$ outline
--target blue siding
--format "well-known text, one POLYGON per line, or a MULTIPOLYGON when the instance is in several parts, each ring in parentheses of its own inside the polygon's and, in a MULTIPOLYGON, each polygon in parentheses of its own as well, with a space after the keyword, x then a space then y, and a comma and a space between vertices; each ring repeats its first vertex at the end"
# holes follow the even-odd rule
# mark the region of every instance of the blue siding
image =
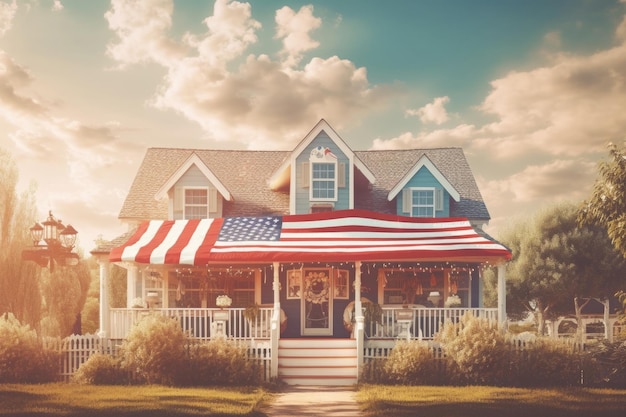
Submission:
MULTIPOLYGON (((443 190, 443 210, 435 211, 435 217, 450 217, 450 195, 443 187, 430 171, 425 167, 421 167, 417 173, 408 182, 405 186, 405 188, 416 187, 426 187, 437 188, 443 190)), ((398 215, 408 215, 408 213, 403 213, 402 206, 403 208, 403 194, 401 191, 396 198, 396 209, 398 215)))
POLYGON ((349 209, 349 189, 350 179, 349 159, 323 130, 316 137, 304 150, 296 159, 296 178, 291 180, 295 181, 296 187, 295 203, 296 214, 305 214, 310 212, 311 203, 309 199, 309 188, 301 187, 301 169, 302 163, 309 161, 311 151, 318 146, 327 147, 331 150, 333 154, 337 156, 338 164, 345 163, 345 187, 338 187, 337 201, 334 202, 335 210, 349 209))

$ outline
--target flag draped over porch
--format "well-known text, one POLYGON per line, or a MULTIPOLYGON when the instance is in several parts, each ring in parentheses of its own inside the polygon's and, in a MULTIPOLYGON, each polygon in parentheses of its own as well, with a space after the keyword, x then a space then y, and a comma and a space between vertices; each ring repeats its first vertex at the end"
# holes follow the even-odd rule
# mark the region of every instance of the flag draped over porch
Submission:
POLYGON ((299 215, 244 217, 186 220, 155 220, 143 222, 126 243, 112 250, 109 259, 113 262, 128 261, 150 264, 169 264, 204 265, 214 262, 244 263, 253 262, 306 262, 458 260, 482 262, 488 260, 508 260, 511 256, 510 251, 502 245, 477 232, 466 218, 413 218, 377 213, 361 210, 344 210, 331 212, 299 215))

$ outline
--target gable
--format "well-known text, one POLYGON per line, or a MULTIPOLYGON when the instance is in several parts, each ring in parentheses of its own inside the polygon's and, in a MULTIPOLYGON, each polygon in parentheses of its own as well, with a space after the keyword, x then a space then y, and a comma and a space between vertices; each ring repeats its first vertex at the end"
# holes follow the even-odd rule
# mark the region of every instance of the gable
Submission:
MULTIPOLYGON (((415 177, 419 174, 422 169, 426 169, 428 172, 456 202, 460 202, 460 193, 456 189, 436 167, 426 155, 423 155, 418 161, 393 188, 392 188, 387 197, 388 201, 392 201, 410 182, 415 180, 415 177)), ((422 171, 422 176, 427 177, 426 171, 422 171)))
POLYGON ((222 184, 214 174, 198 156, 196 153, 192 153, 190 157, 175 171, 159 189, 155 195, 155 199, 159 200, 163 198, 167 197, 169 191, 186 176, 191 185, 201 185, 201 178, 204 177, 222 196, 226 201, 232 201, 232 196, 228 189, 222 184))
POLYGON ((272 190, 276 190, 287 187, 293 177, 294 166, 295 161, 303 155, 308 156, 307 149, 310 152, 311 143, 318 140, 321 135, 326 138, 336 147, 334 151, 343 154, 349 162, 349 166, 353 166, 360 171, 367 180, 372 184, 376 182, 376 178, 367 166, 356 156, 354 152, 325 120, 321 119, 316 125, 302 140, 291 153, 290 157, 286 159, 274 173, 269 181, 269 185, 272 190))

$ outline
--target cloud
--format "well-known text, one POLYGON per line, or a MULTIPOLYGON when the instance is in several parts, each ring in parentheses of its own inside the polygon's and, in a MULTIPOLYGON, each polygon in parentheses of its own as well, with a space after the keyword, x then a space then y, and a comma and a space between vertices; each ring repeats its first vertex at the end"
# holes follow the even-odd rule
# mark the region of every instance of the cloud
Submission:
POLYGON ((301 61, 303 52, 319 47, 319 42, 315 41, 310 37, 309 32, 313 31, 321 26, 322 20, 313 16, 313 5, 302 6, 296 14, 290 7, 285 6, 276 12, 276 34, 275 38, 283 40, 283 48, 279 54, 285 56, 284 61, 285 66, 292 67, 296 65, 301 61))
POLYGON ((277 61, 264 54, 245 56, 248 47, 257 42, 256 31, 262 26, 252 17, 250 4, 235 1, 219 0, 215 2, 213 15, 204 20, 208 31, 201 35, 187 33, 179 44, 168 37, 173 10, 172 1, 154 0, 132 8, 116 0, 106 17, 117 38, 109 47, 109 56, 122 67, 141 62, 152 62, 163 66, 167 73, 150 103, 157 108, 174 111, 201 126, 210 138, 219 141, 238 142, 249 148, 290 148, 311 125, 330 114, 341 114, 341 119, 333 122, 338 129, 387 104, 397 93, 393 86, 370 86, 365 68, 357 68, 351 61, 334 56, 327 58, 314 57, 309 62, 301 63, 303 53, 318 45, 308 34, 322 23, 313 14, 313 8, 305 6, 296 12, 285 6, 276 13, 277 37, 284 42, 277 61), (139 22, 133 17, 148 7, 151 12, 144 14, 139 22))
POLYGON ((391 139, 386 139, 378 138, 374 139, 371 149, 376 150, 404 149, 417 148, 450 147, 464 147, 468 146, 474 138, 480 137, 480 131, 475 125, 469 124, 461 124, 452 128, 416 133, 406 132, 401 135, 391 139))
POLYGON ((418 116, 423 123, 433 123, 440 125, 449 120, 449 116, 444 106, 449 102, 449 97, 447 96, 435 98, 432 103, 430 103, 416 110, 412 109, 407 110, 406 114, 410 116, 418 116))
POLYGON ((15 0, 10 3, 0 3, 0 37, 4 36, 7 31, 10 30, 17 10, 17 5, 15 0))
MULTIPOLYGON (((491 82, 491 91, 477 108, 495 121, 470 129, 464 123, 452 128, 415 134, 405 133, 385 141, 379 138, 374 145, 378 148, 406 147, 439 144, 439 146, 464 145, 472 152, 487 153, 497 158, 518 158, 539 153, 556 157, 572 157, 604 153, 608 142, 622 142, 626 131, 626 56, 626 16, 615 32, 617 38, 624 41, 607 49, 588 55, 561 53, 552 57, 550 64, 526 71, 511 72, 491 82), (465 133, 463 142, 458 134, 460 130, 465 133)), ((436 119, 438 105, 436 100, 432 103, 411 113, 427 119, 436 119)), ((555 31, 546 36, 554 42, 559 38, 555 31)))
POLYGON ((54 0, 53 3, 52 10, 55 11, 60 11, 64 9, 64 7, 60 0, 54 0))
POLYGON ((573 160, 558 160, 542 165, 529 165, 521 171, 503 180, 495 180, 486 186, 486 190, 493 190, 500 191, 507 190, 512 195, 512 201, 524 203, 548 200, 582 200, 589 194, 593 179, 596 174, 596 163, 578 160, 573 160))

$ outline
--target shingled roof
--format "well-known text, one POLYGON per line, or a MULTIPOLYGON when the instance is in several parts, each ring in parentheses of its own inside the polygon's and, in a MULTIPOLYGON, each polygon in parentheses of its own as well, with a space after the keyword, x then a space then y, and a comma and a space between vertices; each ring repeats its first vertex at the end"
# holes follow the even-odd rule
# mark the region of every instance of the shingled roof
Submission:
MULTIPOLYGON (((224 217, 275 214, 289 214, 289 191, 272 191, 268 184, 269 179, 291 154, 291 151, 246 151, 163 148, 149 148, 128 193, 119 215, 120 220, 166 219, 168 215, 168 206, 166 198, 158 201, 154 198, 159 189, 194 152, 232 194, 233 202, 224 201, 224 217)), ((354 151, 356 155, 374 175, 377 181, 373 184, 366 184, 363 178, 356 177, 355 207, 385 213, 395 213, 395 203, 387 200, 388 193, 415 165, 425 154, 460 194, 460 202, 451 201, 451 216, 489 221, 489 214, 461 148, 429 149, 366 151, 354 151)))

